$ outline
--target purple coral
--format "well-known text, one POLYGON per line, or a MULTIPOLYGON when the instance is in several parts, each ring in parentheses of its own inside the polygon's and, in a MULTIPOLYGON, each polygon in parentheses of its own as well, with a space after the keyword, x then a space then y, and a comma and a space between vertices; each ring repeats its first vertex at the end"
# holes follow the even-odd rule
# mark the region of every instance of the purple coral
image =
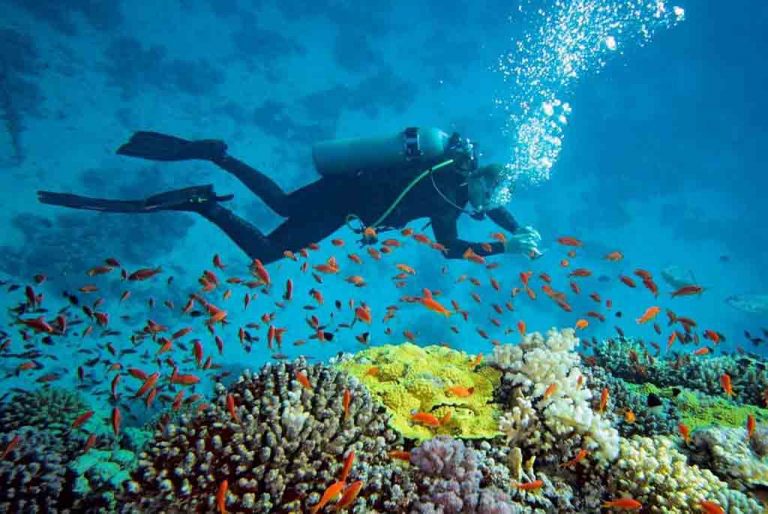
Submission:
POLYGON ((475 450, 466 446, 462 441, 446 436, 439 436, 422 444, 411 453, 411 463, 415 468, 420 486, 421 498, 412 513, 427 514, 443 513, 448 514, 473 513, 480 514, 512 514, 520 510, 509 501, 508 495, 494 488, 482 488, 482 474, 478 468, 478 460, 475 450))

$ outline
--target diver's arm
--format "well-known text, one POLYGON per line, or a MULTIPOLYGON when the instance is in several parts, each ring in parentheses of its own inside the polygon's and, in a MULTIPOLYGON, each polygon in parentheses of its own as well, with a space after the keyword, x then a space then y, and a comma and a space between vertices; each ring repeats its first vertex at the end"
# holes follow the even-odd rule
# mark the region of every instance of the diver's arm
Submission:
POLYGON ((486 211, 486 213, 493 222, 503 229, 511 233, 515 233, 519 228, 520 226, 511 213, 505 207, 499 207, 486 211))
POLYGON ((483 243, 471 242, 458 238, 457 225, 458 216, 434 216, 430 218, 435 240, 447 249, 445 256, 450 259, 457 259, 462 258, 465 251, 470 247, 477 255, 484 256, 499 254, 504 253, 505 249, 503 244, 499 242, 483 243), (490 245, 490 251, 483 248, 483 245, 490 245))

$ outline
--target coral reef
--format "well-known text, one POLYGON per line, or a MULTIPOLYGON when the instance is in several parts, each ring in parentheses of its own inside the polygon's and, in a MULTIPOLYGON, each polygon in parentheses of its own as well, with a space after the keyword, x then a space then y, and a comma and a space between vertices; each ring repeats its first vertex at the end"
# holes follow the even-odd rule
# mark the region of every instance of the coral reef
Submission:
POLYGON ((14 431, 24 427, 29 427, 48 432, 57 437, 69 432, 73 421, 90 408, 78 394, 69 390, 54 388, 42 388, 34 391, 17 393, 11 400, 0 405, 0 426, 4 432, 14 431))
POLYGON ((575 349, 579 342, 573 330, 567 329, 559 332, 553 329, 548 332, 546 339, 539 333, 528 334, 520 345, 496 346, 491 362, 504 373, 500 397, 509 412, 503 416, 500 427, 511 443, 525 446, 528 451, 547 460, 570 458, 581 448, 592 451, 593 456, 603 462, 615 459, 619 450, 619 435, 606 418, 593 410, 593 392, 587 387, 585 374, 580 369, 581 360, 575 349))
POLYGON ((68 512, 76 506, 76 499, 73 490, 75 476, 66 466, 76 450, 73 440, 36 428, 26 427, 0 436, 0 447, 5 448, 15 436, 19 436, 19 444, 0 463, 0 481, 3 485, 0 489, 0 512, 68 512))
POLYGON ((739 490, 749 490, 757 488, 768 488, 768 462, 765 451, 766 430, 763 429, 755 434, 752 439, 747 439, 746 429, 732 428, 708 427, 694 432, 691 439, 690 452, 692 461, 709 469, 732 487, 739 490))
POLYGON ((419 347, 409 343, 399 345, 384 345, 367 349, 340 363, 340 368, 361 380, 375 398, 381 402, 392 416, 391 426, 405 437, 418 440, 427 439, 437 434, 443 434, 466 438, 486 438, 498 435, 498 407, 493 401, 494 388, 498 386, 500 373, 489 366, 473 366, 473 358, 467 354, 439 346, 419 347), (440 418, 450 416, 448 422, 436 427, 428 427, 413 421, 412 416, 413 412, 425 412, 440 418), (457 387, 467 389, 458 395, 450 390, 457 387))
POLYGON ((355 379, 336 369, 297 360, 276 365, 267 365, 257 374, 245 373, 229 390, 217 385, 218 397, 209 409, 193 418, 167 424, 140 459, 140 464, 126 490, 124 509, 179 511, 213 510, 219 485, 226 479, 229 485, 226 501, 227 511, 272 512, 293 512, 309 509, 318 502, 323 491, 336 479, 349 452, 354 450, 355 458, 349 480, 362 480, 365 484, 350 512, 401 511, 414 499, 413 485, 402 468, 392 466, 387 452, 399 443, 398 435, 387 427, 389 417, 384 408, 373 402, 367 390, 355 379), (343 405, 345 390, 350 392, 349 414, 345 415, 343 405), (297 379, 298 372, 304 373, 310 387, 302 386, 297 379))
POLYGON ((724 394, 718 378, 725 373, 730 375, 735 395, 734 401, 760 406, 766 405, 762 394, 768 387, 768 373, 765 362, 744 356, 695 357, 688 354, 673 354, 664 358, 653 358, 641 342, 625 338, 607 340, 604 344, 595 346, 594 353, 596 364, 602 367, 615 376, 633 382, 652 382, 660 387, 677 386, 698 390, 716 396, 724 394))
POLYGON ((626 494, 634 498, 643 504, 643 512, 654 513, 681 514, 699 511, 699 503, 703 500, 716 502, 728 512, 751 513, 759 513, 763 510, 757 502, 738 491, 731 489, 710 471, 687 463, 686 457, 674 447, 674 443, 669 437, 661 436, 648 437, 636 436, 626 439, 622 438, 619 459, 607 472, 606 479, 610 487, 618 496, 626 494))
POLYGON ((113 450, 90 449, 87 453, 82 454, 69 464, 69 468, 76 477, 73 487, 74 494, 79 498, 86 499, 91 508, 99 508, 107 512, 117 512, 116 492, 120 490, 125 482, 130 479, 130 473, 136 466, 138 462, 136 454, 130 451, 121 449, 113 450))
POLYGON ((501 491, 492 487, 481 487, 482 475, 478 468, 478 461, 475 450, 466 447, 462 441, 446 436, 438 436, 423 443, 411 453, 411 463, 415 468, 416 478, 421 494, 418 504, 412 512, 422 514, 435 514, 439 513, 450 514, 472 513, 483 514, 511 514, 521 512, 520 508, 510 502, 509 497, 501 491))
MULTIPOLYGON (((721 397, 714 397, 694 390, 680 389, 679 393, 673 398, 679 412, 681 420, 692 430, 702 427, 713 425, 717 425, 725 427, 744 427, 750 414, 760 421, 768 420, 768 410, 750 405, 741 405, 721 397)), ((671 395, 669 388, 659 390, 659 395, 671 395)))
POLYGON ((662 391, 651 384, 634 384, 613 376, 598 366, 594 366, 588 370, 590 378, 589 383, 592 390, 601 390, 605 386, 608 390, 613 406, 613 422, 622 437, 628 437, 634 435, 643 435, 668 434, 676 432, 680 417, 677 405, 672 399, 671 387, 668 394, 662 394, 662 391), (656 394, 662 404, 653 408, 648 405, 649 395, 656 394), (634 415, 634 420, 628 417, 628 411, 634 415))

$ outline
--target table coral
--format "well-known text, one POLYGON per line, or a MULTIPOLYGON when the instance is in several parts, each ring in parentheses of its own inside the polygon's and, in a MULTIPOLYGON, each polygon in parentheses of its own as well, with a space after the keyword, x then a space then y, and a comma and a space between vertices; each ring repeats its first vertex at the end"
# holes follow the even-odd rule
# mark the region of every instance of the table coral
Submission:
POLYGON ((498 386, 500 373, 492 367, 474 364, 474 357, 461 352, 439 346, 419 347, 409 343, 398 345, 386 345, 367 349, 339 363, 340 368, 359 378, 374 397, 384 404, 392 416, 391 426, 405 437, 422 441, 437 435, 449 435, 462 438, 486 438, 498 435, 499 408, 493 401, 494 388, 498 386), (427 427, 413 422, 412 415, 415 411, 430 413, 440 418, 449 414, 450 420, 438 427, 427 427), (466 389, 469 395, 453 394, 450 389, 456 386, 466 389))

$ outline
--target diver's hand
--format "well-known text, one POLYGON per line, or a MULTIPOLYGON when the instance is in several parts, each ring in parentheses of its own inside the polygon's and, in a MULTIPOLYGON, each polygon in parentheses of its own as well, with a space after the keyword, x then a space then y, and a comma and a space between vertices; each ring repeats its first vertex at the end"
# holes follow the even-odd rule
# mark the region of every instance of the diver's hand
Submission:
POLYGON ((508 237, 504 245, 505 253, 522 253, 532 259, 540 257, 543 253, 539 250, 538 246, 541 241, 541 236, 537 230, 530 226, 526 226, 518 229, 512 236, 508 237))

